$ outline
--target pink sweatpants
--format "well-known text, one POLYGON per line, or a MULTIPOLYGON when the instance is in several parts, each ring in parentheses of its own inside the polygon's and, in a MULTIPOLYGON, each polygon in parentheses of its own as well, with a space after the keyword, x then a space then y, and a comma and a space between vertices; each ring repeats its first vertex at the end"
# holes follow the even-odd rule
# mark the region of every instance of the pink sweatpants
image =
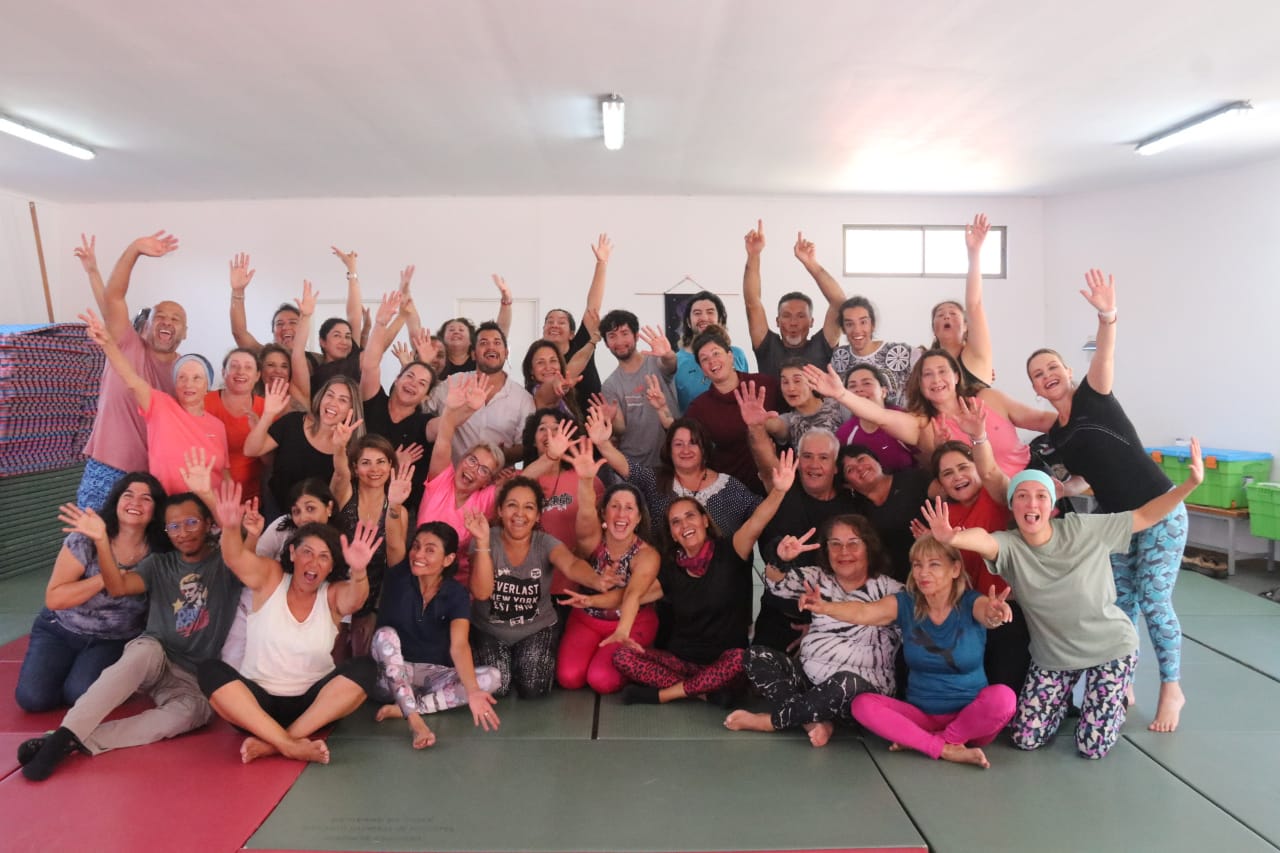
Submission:
MULTIPOLYGON (((613 665, 612 657, 617 645, 613 644, 600 648, 598 643, 615 632, 618 624, 617 620, 603 620, 590 615, 580 609, 574 609, 569 615, 561 641, 557 661, 557 681, 560 687, 567 689, 581 689, 585 684, 598 693, 607 694, 618 692, 627 681, 613 665)), ((642 607, 638 612, 630 634, 631 639, 646 647, 652 644, 657 634, 658 620, 653 607, 642 607)))
POLYGON ((971 703, 958 712, 945 714, 927 714, 909 703, 876 693, 863 693, 853 698, 852 711, 854 718, 869 730, 890 742, 917 750, 937 760, 946 744, 984 746, 994 739, 1014 715, 1017 697, 1009 687, 997 684, 982 689, 971 703))

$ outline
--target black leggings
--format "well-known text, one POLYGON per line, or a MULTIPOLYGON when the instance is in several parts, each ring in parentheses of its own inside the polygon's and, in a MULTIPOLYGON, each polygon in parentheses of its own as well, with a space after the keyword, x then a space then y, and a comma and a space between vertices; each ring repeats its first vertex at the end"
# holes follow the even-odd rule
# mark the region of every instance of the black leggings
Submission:
POLYGON ((520 698, 535 698, 548 694, 552 688, 555 672, 556 627, 552 625, 509 645, 481 631, 472 631, 475 667, 492 666, 500 672, 501 684, 495 695, 504 696, 509 693, 513 684, 520 698))
POLYGON ((256 682, 243 676, 227 663, 219 659, 206 660, 197 665, 197 678, 200 689, 206 697, 211 697, 216 690, 234 681, 242 682, 250 691, 261 708, 283 727, 288 727, 312 705, 325 685, 337 677, 343 677, 355 683, 368 696, 377 680, 377 667, 371 657, 359 657, 346 660, 314 684, 303 694, 296 696, 278 696, 267 691, 256 682))
POLYGON ((1028 627, 1022 610, 1016 601, 1010 600, 1009 604, 1013 613, 1012 621, 987 632, 986 645, 984 656, 984 667, 989 685, 1004 684, 1017 694, 1022 691, 1031 662, 1028 627))
POLYGON ((795 728, 804 724, 829 721, 852 722, 851 705, 853 698, 860 693, 876 691, 874 686, 862 676, 846 671, 838 672, 815 687, 797 660, 775 649, 764 646, 753 646, 748 649, 744 663, 747 676, 753 686, 772 703, 771 723, 776 730, 795 728))

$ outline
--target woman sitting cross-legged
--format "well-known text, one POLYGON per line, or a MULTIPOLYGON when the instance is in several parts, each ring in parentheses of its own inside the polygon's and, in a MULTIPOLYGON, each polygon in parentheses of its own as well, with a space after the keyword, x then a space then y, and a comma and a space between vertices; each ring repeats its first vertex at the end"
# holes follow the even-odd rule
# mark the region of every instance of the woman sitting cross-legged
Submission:
MULTIPOLYGON (((732 712, 723 723, 731 730, 772 731, 803 727, 814 747, 826 745, 837 722, 852 723, 850 704, 855 695, 869 691, 891 696, 895 691, 895 659, 901 640, 896 627, 854 625, 827 615, 817 615, 801 640, 798 660, 773 648, 756 645, 748 649, 744 665, 748 679, 773 705, 771 713, 732 712)), ((784 536, 777 548, 778 560, 792 563, 804 553, 821 548, 817 566, 803 566, 785 572, 771 565, 766 567, 766 582, 770 591, 781 598, 798 599, 809 589, 815 589, 829 602, 874 602, 898 593, 904 586, 887 574, 888 560, 875 529, 862 515, 836 515, 823 523, 819 543, 809 543, 814 527, 800 537, 784 536)))
MULTIPOLYGON (((383 704, 375 719, 407 719, 415 750, 434 745, 436 738, 421 716, 468 705, 475 724, 487 731, 497 730, 500 721, 494 709, 492 692, 500 688, 501 676, 495 667, 475 667, 470 642, 470 598, 466 589, 454 579, 459 547, 458 533, 444 521, 422 523, 413 535, 406 560, 404 530, 398 519, 388 518, 387 558, 391 566, 386 574, 382 604, 378 612, 378 626, 373 635, 372 655, 378 666, 378 678, 372 697, 383 704)), ((389 499, 394 506, 408 498, 412 485, 412 468, 401 470, 389 488, 389 499)))
POLYGON ((622 690, 624 703, 665 703, 687 698, 727 700, 743 682, 743 662, 750 616, 751 558, 755 544, 795 480, 797 465, 792 451, 784 451, 773 474, 771 490, 748 519, 728 538, 721 535, 704 506, 694 498, 680 497, 672 501, 665 514, 669 542, 655 582, 647 586, 635 581, 627 587, 616 632, 604 642, 618 644, 613 660, 616 669, 633 683, 622 690), (662 598, 670 605, 671 633, 663 649, 645 649, 628 636, 641 604, 662 598))
POLYGON ((223 485, 217 503, 217 518, 222 529, 221 548, 224 561, 254 595, 248 622, 245 654, 239 672, 220 659, 202 661, 197 670, 198 683, 215 711, 230 723, 250 733, 239 749, 244 763, 276 753, 295 759, 327 764, 330 754, 325 742, 309 738, 316 730, 355 711, 364 701, 377 675, 371 658, 351 658, 335 669, 331 653, 342 617, 360 609, 368 594, 366 567, 379 543, 376 526, 361 523, 350 542, 327 525, 307 524, 300 528, 289 546, 283 563, 256 555, 244 545, 240 528, 245 513, 239 485, 223 485), (334 569, 346 568, 350 579, 330 585, 327 580, 334 569))
POLYGON ((599 514, 595 507, 594 477, 605 460, 593 460, 591 440, 583 439, 566 455, 574 465, 579 484, 577 534, 578 551, 589 559, 598 575, 614 572, 621 587, 595 595, 566 590, 564 602, 573 608, 568 617, 557 660, 557 682, 566 689, 577 689, 587 685, 600 694, 614 693, 621 689, 626 681, 613 665, 613 643, 625 637, 642 646, 652 643, 658 632, 658 618, 652 606, 642 606, 636 611, 626 634, 620 634, 621 605, 625 587, 634 582, 646 591, 657 576, 660 563, 659 553, 647 540, 650 524, 643 497, 634 485, 624 482, 610 487, 601 500, 599 514))
POLYGON ((980 554, 994 573, 1006 579, 1020 602, 1030 630, 1031 665, 1021 694, 1013 730, 1013 745, 1028 750, 1046 745, 1065 718, 1074 685, 1085 678, 1085 693, 1076 735, 1077 752, 1089 759, 1103 758, 1115 744, 1126 716, 1125 690, 1131 685, 1139 641, 1135 627, 1120 607, 1109 555, 1128 552, 1132 535, 1158 525, 1203 481, 1204 469, 1199 442, 1193 437, 1187 481, 1128 512, 1086 515, 1072 514, 1060 520, 1049 517, 1057 495, 1053 480, 1041 471, 1026 470, 1013 477, 1006 493, 1017 529, 992 533, 976 528, 957 530, 950 525, 948 506, 941 502, 924 510, 933 535, 941 542, 980 554))
POLYGON ((801 608, 859 624, 898 624, 909 674, 905 701, 867 692, 853 699, 852 714, 863 726, 891 742, 891 750, 909 747, 936 759, 990 767, 981 747, 993 741, 1013 715, 1017 696, 1006 685, 988 685, 983 666, 987 630, 999 627, 1013 618, 1003 595, 983 596, 970 589, 959 550, 926 535, 915 543, 910 552, 911 571, 906 590, 871 604, 852 603, 834 604, 823 600, 816 589, 801 598, 801 608))
POLYGON ((497 668, 502 678, 496 695, 505 696, 513 685, 521 698, 535 698, 550 693, 555 673, 555 626, 558 618, 550 595, 552 571, 559 571, 576 583, 601 592, 616 586, 616 573, 598 575, 561 542, 537 528, 543 505, 542 490, 535 481, 521 475, 506 482, 497 495, 498 529, 491 530, 488 520, 478 512, 467 511, 465 524, 473 539, 470 586, 473 599, 471 617, 476 632, 475 657, 478 664, 497 668))

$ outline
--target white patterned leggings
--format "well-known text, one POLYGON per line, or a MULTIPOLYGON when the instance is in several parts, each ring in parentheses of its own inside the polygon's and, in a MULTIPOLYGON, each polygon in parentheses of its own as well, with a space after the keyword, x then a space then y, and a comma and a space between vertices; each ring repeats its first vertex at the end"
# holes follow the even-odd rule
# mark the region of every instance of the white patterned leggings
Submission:
MULTIPOLYGON (((467 694, 455 668, 435 664, 406 662, 402 655, 400 639, 394 628, 383 626, 373 634, 371 654, 378 667, 378 679, 372 695, 375 700, 384 703, 394 702, 405 716, 412 714, 430 714, 468 704, 467 694)), ((492 667, 476 667, 475 672, 478 685, 482 691, 493 692, 497 690, 501 681, 499 671, 492 667)))

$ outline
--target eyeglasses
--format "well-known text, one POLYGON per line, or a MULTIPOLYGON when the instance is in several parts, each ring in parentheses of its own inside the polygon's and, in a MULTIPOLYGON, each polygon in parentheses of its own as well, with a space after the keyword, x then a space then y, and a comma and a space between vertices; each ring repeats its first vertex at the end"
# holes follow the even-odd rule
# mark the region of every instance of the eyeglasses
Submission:
POLYGON ((189 517, 181 521, 166 523, 165 530, 170 534, 179 532, 180 530, 193 531, 197 529, 202 522, 201 518, 189 517))
POLYGON ((826 546, 829 551, 854 550, 860 547, 864 544, 863 540, 855 537, 845 541, 831 539, 826 541, 826 546))
POLYGON ((474 454, 469 454, 463 461, 464 465, 475 469, 477 473, 484 477, 491 477, 493 473, 492 469, 479 463, 478 457, 474 454))

